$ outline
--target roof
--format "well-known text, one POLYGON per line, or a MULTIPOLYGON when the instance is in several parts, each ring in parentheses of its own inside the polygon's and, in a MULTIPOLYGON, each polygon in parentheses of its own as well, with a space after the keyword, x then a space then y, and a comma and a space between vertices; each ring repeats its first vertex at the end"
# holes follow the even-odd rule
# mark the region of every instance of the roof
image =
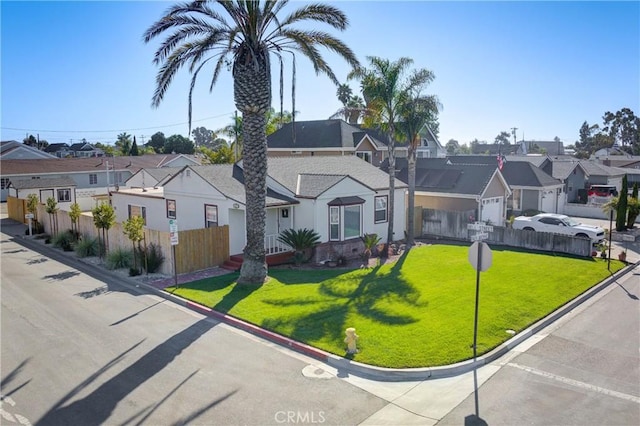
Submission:
POLYGON ((30 179, 13 179, 9 182, 11 186, 17 189, 32 189, 45 188, 68 187, 75 187, 77 186, 74 180, 68 177, 62 177, 58 178, 52 178, 30 179))
POLYGON ((481 154, 496 155, 501 152, 503 155, 514 154, 518 151, 520 145, 515 145, 491 144, 485 144, 481 143, 472 145, 472 154, 481 154))
MULTIPOLYGON (((497 170, 497 164, 490 165, 484 164, 454 164, 443 158, 417 158, 416 163, 416 191, 433 192, 440 193, 481 196, 497 170)), ((404 182, 408 182, 408 163, 406 159, 396 159, 397 178, 404 182)))
MULTIPOLYGON (((510 186, 527 187, 545 187, 562 185, 561 181, 549 175, 529 161, 512 161, 512 156, 505 157, 501 172, 506 181, 510 186)), ((493 166, 498 166, 497 158, 492 156, 482 156, 466 155, 464 156, 452 156, 448 157, 449 162, 456 165, 466 164, 471 165, 483 164, 493 166)))
POLYGON ((46 152, 56 152, 63 149, 68 149, 69 145, 65 143, 51 143, 43 150, 46 152))
POLYGON ((518 142, 520 146, 525 148, 524 153, 529 152, 537 145, 540 149, 544 149, 548 155, 564 155, 564 146, 562 141, 534 141, 536 140, 526 141, 523 140, 518 142))
POLYGON ((172 160, 185 155, 181 154, 152 154, 154 155, 131 156, 102 157, 80 158, 57 158, 2 160, 1 176, 19 176, 44 175, 50 173, 60 173, 89 172, 102 170, 106 170, 107 162, 109 165, 109 170, 122 171, 127 170, 134 173, 143 168, 157 168, 162 166, 172 160))
POLYGON ((3 160, 23 158, 56 158, 55 156, 23 143, 13 140, 9 141, 4 141, 0 142, 0 156, 3 160))
MULTIPOLYGON (((228 198, 239 202, 246 205, 246 200, 244 184, 244 178, 242 170, 237 164, 218 164, 214 165, 192 166, 188 167, 228 198)), ((267 188, 266 205, 270 206, 294 204, 300 203, 296 200, 267 188)))
POLYGON ((584 170, 585 173, 587 173, 585 169, 581 165, 580 160, 574 160, 566 161, 552 161, 552 177, 562 180, 567 179, 573 172, 576 167, 579 167, 584 170))
MULTIPOLYGON (((169 178, 173 176, 185 167, 163 167, 161 168, 154 168, 142 169, 135 174, 139 173, 143 171, 148 174, 156 180, 157 184, 161 184, 169 178)), ((133 178, 133 176, 128 179, 129 180, 133 178)))
POLYGON ((627 172, 623 169, 607 166, 588 160, 581 160, 580 162, 581 166, 585 169, 588 175, 593 176, 622 176, 627 172))
POLYGON ((300 174, 298 178, 298 186, 296 191, 296 195, 303 197, 315 198, 325 192, 325 191, 346 178, 346 175, 326 175, 304 174, 300 174))
MULTIPOLYGON (((298 192, 298 175, 348 176, 373 190, 389 190, 389 177, 386 172, 353 155, 345 156, 286 157, 268 158, 268 175, 273 179, 294 193, 298 192)), ((407 187, 403 182, 396 182, 396 189, 407 187)))
POLYGON ((269 149, 290 149, 294 150, 311 149, 325 149, 329 148, 343 150, 353 150, 362 140, 365 136, 369 136, 373 146, 379 149, 386 148, 386 137, 373 130, 350 124, 343 120, 337 119, 301 121, 295 122, 295 126, 291 123, 287 123, 281 128, 267 137, 267 144, 269 149), (293 140, 292 127, 295 129, 295 144, 293 140))

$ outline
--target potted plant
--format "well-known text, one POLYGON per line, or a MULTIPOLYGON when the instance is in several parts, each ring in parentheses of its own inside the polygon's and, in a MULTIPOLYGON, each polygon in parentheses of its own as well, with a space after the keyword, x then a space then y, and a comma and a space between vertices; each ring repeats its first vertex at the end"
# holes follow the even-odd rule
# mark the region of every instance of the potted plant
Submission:
POLYGON ((373 233, 369 234, 365 234, 361 237, 364 244, 363 259, 364 261, 368 261, 371 257, 374 249, 379 243, 381 239, 377 234, 373 233))
POLYGON ((618 259, 623 262, 626 262, 626 251, 621 251, 618 255, 618 259))

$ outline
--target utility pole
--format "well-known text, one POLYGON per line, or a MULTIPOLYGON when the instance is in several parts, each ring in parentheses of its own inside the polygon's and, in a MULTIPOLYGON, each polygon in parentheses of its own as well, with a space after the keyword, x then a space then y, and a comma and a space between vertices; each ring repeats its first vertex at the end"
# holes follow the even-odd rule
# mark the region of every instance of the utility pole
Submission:
POLYGON ((516 130, 519 128, 513 127, 510 129, 512 130, 512 134, 514 139, 514 144, 518 143, 517 142, 516 137, 516 130))

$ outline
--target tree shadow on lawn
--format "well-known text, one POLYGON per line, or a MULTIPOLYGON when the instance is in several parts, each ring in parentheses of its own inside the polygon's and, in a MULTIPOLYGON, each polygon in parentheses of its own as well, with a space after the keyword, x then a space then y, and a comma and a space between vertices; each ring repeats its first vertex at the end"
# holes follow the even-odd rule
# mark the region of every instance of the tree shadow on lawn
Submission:
MULTIPOLYGON (((265 300, 264 302, 272 305, 283 306, 317 305, 317 310, 303 316, 291 317, 285 311, 280 318, 269 318, 264 320, 261 325, 266 328, 277 331, 293 328, 288 334, 295 339, 309 342, 327 338, 333 340, 342 338, 348 316, 354 312, 375 322, 387 325, 404 325, 418 322, 419 318, 406 314, 376 306, 379 301, 385 301, 401 310, 403 306, 426 307, 429 302, 419 302, 420 293, 416 288, 401 277, 401 271, 407 252, 385 273, 380 271, 381 265, 376 266, 358 280, 336 274, 333 279, 326 280, 320 283, 318 291, 322 297, 295 298, 265 300)), ((359 273, 355 270, 348 272, 359 273)))

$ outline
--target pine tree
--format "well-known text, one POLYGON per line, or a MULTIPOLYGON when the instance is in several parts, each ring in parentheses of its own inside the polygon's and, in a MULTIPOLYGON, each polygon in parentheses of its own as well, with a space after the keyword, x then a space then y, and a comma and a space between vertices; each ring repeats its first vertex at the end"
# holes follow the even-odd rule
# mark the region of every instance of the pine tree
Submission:
POLYGON ((136 138, 134 135, 132 147, 131 148, 130 155, 135 156, 140 156, 136 140, 136 138))
POLYGON ((622 180, 622 186, 617 207, 616 224, 616 231, 624 231, 626 228, 628 199, 628 184, 627 175, 625 175, 622 180))

